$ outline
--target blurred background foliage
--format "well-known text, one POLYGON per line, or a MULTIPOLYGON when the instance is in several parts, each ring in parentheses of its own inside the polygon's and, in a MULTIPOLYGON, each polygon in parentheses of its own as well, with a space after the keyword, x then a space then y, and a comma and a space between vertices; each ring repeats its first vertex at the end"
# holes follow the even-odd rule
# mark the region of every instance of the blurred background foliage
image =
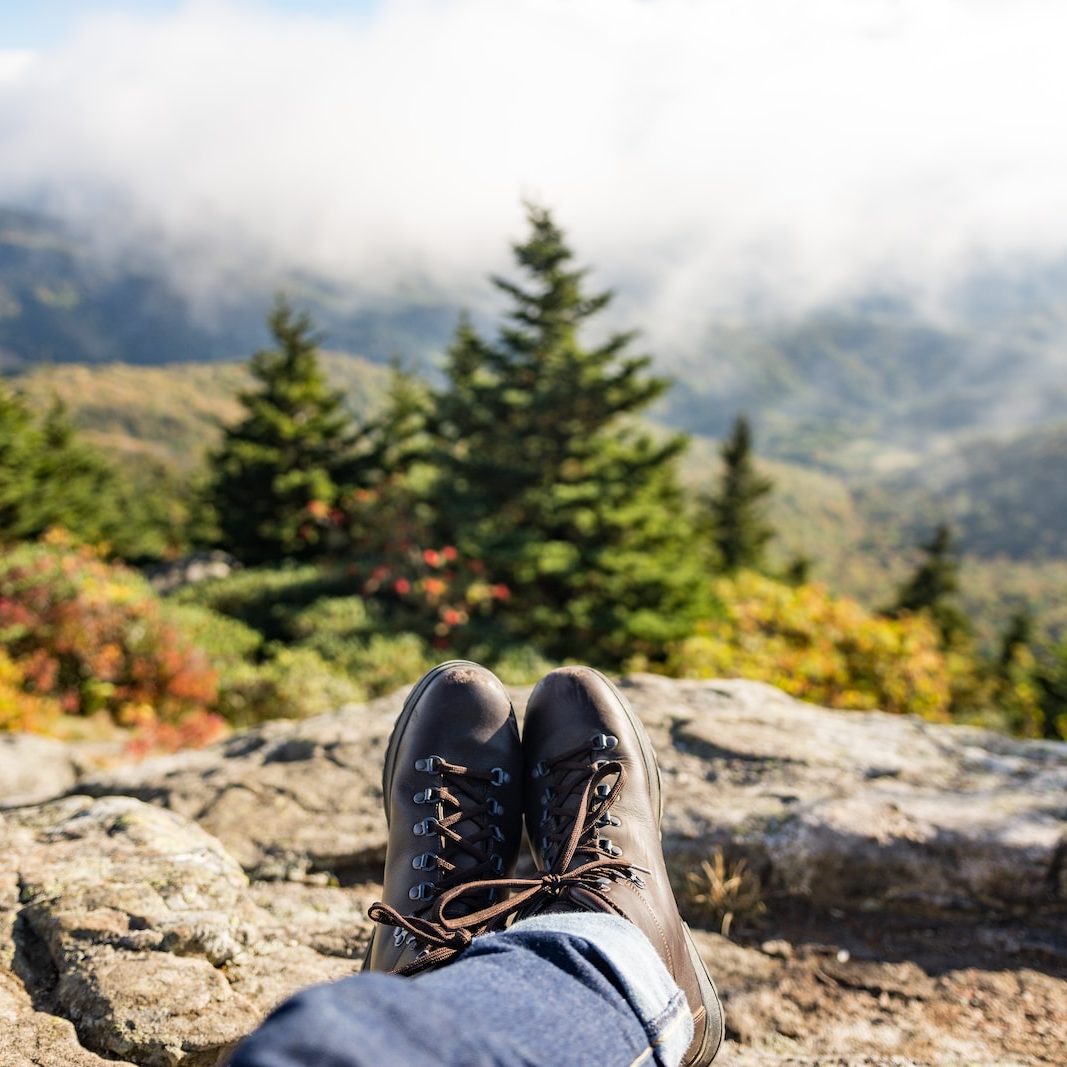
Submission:
MULTIPOLYGON (((208 742, 230 728, 280 716, 303 716, 390 692, 448 656, 477 657, 514 682, 531 681, 553 663, 571 660, 692 677, 747 676, 831 707, 887 711, 984 725, 1029 737, 1067 738, 1067 431, 1054 421, 999 438, 976 429, 960 340, 904 322, 895 311, 817 316, 803 326, 716 332, 700 386, 671 390, 629 333, 591 336, 612 294, 589 292, 562 233, 546 210, 530 207, 528 237, 514 248, 518 277, 495 282, 508 312, 493 334, 463 319, 439 370, 420 375, 321 348, 312 320, 279 299, 268 322, 273 343, 246 363, 32 367, 0 383, 0 727, 75 736, 124 736, 139 753, 208 742), (943 436, 946 403, 956 405, 967 448, 936 447, 917 465, 884 432, 907 397, 911 421, 943 436), (207 547, 227 552, 226 576, 187 582, 181 559, 207 547), (725 347, 750 366, 744 390, 722 375, 731 418, 713 372, 725 347), (718 436, 680 436, 677 427, 718 429, 718 436)), ((63 298, 71 331, 86 305, 63 298)), ((93 306, 92 331, 104 330, 104 306, 93 306)))

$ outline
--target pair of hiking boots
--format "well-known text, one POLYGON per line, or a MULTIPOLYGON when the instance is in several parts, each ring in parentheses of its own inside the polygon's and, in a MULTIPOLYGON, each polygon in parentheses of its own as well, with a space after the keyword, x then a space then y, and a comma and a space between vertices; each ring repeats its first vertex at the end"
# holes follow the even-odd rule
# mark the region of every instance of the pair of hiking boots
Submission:
POLYGON ((625 700, 604 676, 588 667, 567 667, 551 672, 535 687, 528 702, 522 740, 508 693, 494 674, 472 662, 454 661, 434 668, 419 681, 407 699, 388 744, 382 781, 389 832, 382 901, 369 912, 378 923, 366 957, 365 968, 408 975, 449 962, 479 934, 502 928, 508 920, 550 911, 603 911, 624 916, 643 931, 688 999, 696 1033, 683 1061, 690 1067, 711 1063, 722 1037, 722 1016, 718 997, 677 908, 666 870, 659 830, 662 808, 659 773, 650 740, 625 700), (533 879, 514 878, 524 820, 538 873, 533 879))

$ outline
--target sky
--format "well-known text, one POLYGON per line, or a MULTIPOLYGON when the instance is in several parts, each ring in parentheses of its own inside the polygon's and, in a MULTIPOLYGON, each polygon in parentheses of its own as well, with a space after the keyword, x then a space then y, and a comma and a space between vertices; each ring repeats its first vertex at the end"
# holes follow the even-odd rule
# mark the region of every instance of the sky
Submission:
POLYGON ((698 329, 709 313, 737 313, 767 300, 801 308, 885 285, 932 293, 975 267, 1067 253, 1067 62, 1067 5, 1051 0, 361 0, 306 2, 0 0, 0 203, 38 205, 85 224, 112 255, 150 247, 201 302, 286 269, 322 274, 366 301, 433 290, 460 302, 477 301, 487 273, 507 266, 508 242, 521 235, 524 198, 550 206, 600 283, 619 286, 628 305, 680 334, 698 329))

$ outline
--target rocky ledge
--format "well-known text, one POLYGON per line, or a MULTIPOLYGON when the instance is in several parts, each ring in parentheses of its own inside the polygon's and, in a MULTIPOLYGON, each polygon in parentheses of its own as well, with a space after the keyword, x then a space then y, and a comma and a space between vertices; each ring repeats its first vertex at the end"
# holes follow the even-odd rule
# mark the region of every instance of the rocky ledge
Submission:
MULTIPOLYGON (((939 1046, 960 1057, 929 1062, 1052 1063, 1067 1060, 1067 942, 1062 921, 1067 898, 1067 744, 1016 741, 984 732, 874 713, 836 713, 798 703, 770 687, 744 682, 688 682, 639 675, 622 683, 660 753, 666 800, 664 838, 674 869, 682 871, 715 853, 747 860, 773 902, 770 925, 740 945, 703 932, 699 944, 722 980, 732 1021, 725 1063, 912 1063, 939 1046), (986 1033, 965 1006, 984 997, 1000 1013, 986 1033), (818 931, 795 925, 796 907, 829 917, 818 931), (896 929, 889 945, 870 931, 896 929)), ((207 749, 89 774, 76 752, 32 738, 7 737, 0 748, 0 1005, 0 1063, 13 1066, 214 1064, 272 1005, 296 988, 358 971, 385 843, 380 786, 381 754, 403 694, 300 722, 271 722, 207 749)))

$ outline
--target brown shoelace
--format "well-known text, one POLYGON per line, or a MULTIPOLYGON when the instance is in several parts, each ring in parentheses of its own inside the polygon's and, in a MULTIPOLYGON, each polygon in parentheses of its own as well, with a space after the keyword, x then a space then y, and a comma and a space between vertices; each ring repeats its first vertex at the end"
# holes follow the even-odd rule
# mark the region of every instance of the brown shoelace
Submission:
POLYGON ((436 896, 429 917, 400 915, 396 910, 377 903, 371 909, 371 918, 403 928, 428 946, 418 958, 395 972, 406 975, 451 960, 480 933, 501 928, 512 914, 533 914, 548 900, 562 898, 568 890, 581 889, 596 896, 608 910, 624 914, 602 889, 614 879, 626 878, 639 881, 635 866, 618 858, 619 851, 597 833, 602 827, 616 823, 609 810, 622 792, 626 775, 622 763, 606 760, 588 761, 589 752, 598 750, 593 739, 539 766, 537 776, 545 779, 550 795, 546 811, 543 855, 559 850, 547 869, 536 878, 470 880, 469 869, 462 872, 463 878, 436 896), (485 908, 448 915, 449 906, 492 890, 511 891, 512 895, 485 908), (578 855, 591 857, 571 868, 571 864, 578 855))
POLYGON ((367 914, 373 921, 401 929, 426 946, 416 959, 394 971, 398 974, 412 974, 449 959, 468 944, 483 928, 468 922, 465 916, 454 927, 446 927, 439 921, 426 915, 439 910, 441 895, 461 888, 490 894, 500 885, 491 875, 500 869, 501 857, 492 851, 491 842, 502 840, 501 831, 488 823, 487 816, 496 813, 496 800, 488 795, 488 785, 500 783, 497 771, 481 772, 433 756, 426 759, 430 773, 440 777, 442 786, 430 786, 422 792, 422 803, 440 804, 441 817, 431 815, 422 821, 422 834, 438 842, 438 851, 424 853, 425 869, 438 872, 436 883, 424 883, 433 893, 424 903, 406 915, 382 901, 372 904, 367 914), (456 827, 467 820, 481 827, 473 834, 459 833, 456 827), (474 864, 459 865, 456 861, 462 853, 470 856, 474 864))

